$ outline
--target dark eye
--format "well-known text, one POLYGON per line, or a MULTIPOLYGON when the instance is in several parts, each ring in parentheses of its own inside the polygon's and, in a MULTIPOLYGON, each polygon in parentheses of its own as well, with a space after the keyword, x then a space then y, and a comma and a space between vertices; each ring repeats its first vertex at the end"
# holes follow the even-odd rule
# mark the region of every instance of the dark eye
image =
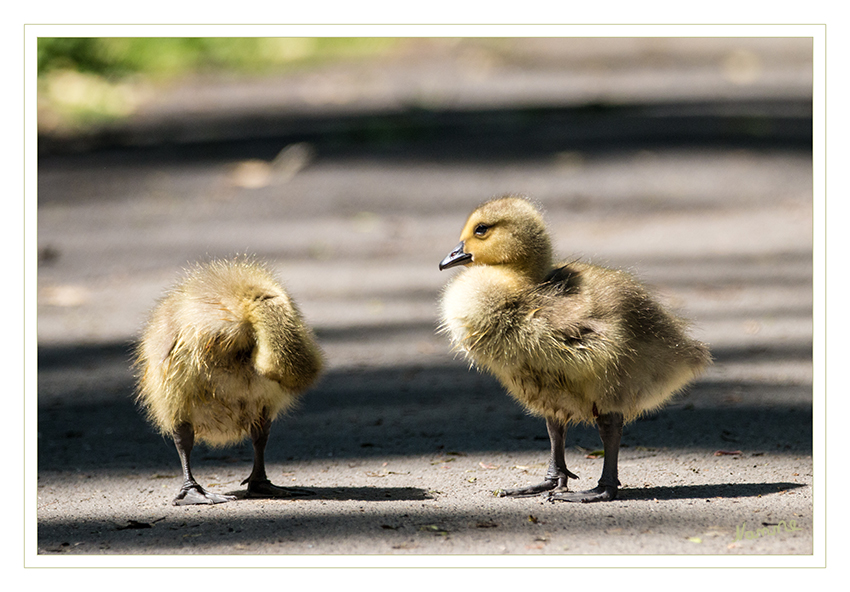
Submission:
POLYGON ((489 226, 488 226, 484 224, 479 224, 475 227, 474 232, 474 234, 479 237, 483 237, 487 232, 489 230, 489 226))

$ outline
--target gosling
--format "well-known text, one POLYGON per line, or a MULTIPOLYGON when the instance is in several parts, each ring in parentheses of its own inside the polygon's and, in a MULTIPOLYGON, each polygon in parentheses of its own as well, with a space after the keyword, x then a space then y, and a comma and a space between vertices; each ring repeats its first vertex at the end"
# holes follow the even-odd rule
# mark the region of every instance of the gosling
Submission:
POLYGON ((137 398, 152 424, 162 433, 173 438, 181 462, 184 481, 173 505, 214 504, 233 500, 236 496, 213 493, 200 486, 192 475, 190 457, 196 439, 214 447, 234 444, 250 436, 253 443, 253 469, 246 481, 248 497, 284 497, 313 494, 309 490, 291 489, 274 486, 266 476, 264 455, 272 421, 295 404, 300 394, 313 384, 322 369, 323 356, 295 303, 264 265, 248 258, 199 264, 155 306, 136 353, 138 383, 137 398))
POLYGON ((615 500, 618 493, 618 455, 623 424, 659 407, 694 378, 712 361, 707 345, 686 336, 687 322, 670 313, 650 297, 646 289, 627 273, 576 261, 553 264, 551 243, 540 211, 524 196, 507 196, 487 201, 471 213, 461 233, 459 244, 438 264, 441 270, 459 266, 468 266, 448 283, 441 297, 441 328, 472 364, 493 374, 514 398, 532 414, 545 418, 552 451, 544 482, 524 488, 498 490, 499 497, 545 494, 550 500, 589 502, 615 500), (567 480, 579 478, 567 469, 565 457, 565 435, 568 424, 596 423, 604 449, 603 473, 595 489, 570 493, 567 480))

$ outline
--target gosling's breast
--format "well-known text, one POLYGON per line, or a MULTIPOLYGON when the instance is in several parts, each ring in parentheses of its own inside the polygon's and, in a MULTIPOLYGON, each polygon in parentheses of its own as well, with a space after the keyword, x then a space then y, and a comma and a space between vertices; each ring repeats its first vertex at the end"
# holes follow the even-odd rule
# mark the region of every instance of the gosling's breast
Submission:
POLYGON ((528 347, 529 326, 523 326, 523 311, 526 307, 514 281, 505 278, 485 267, 472 267, 464 270, 449 283, 444 292, 441 304, 443 329, 448 333, 454 345, 477 363, 490 366, 494 363, 502 367, 515 365, 528 347))

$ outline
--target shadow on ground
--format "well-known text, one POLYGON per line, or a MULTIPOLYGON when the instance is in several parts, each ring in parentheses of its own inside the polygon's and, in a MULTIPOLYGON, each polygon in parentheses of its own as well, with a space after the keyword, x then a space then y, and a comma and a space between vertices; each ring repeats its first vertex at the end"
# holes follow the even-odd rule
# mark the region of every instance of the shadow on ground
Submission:
MULTIPOLYGON (((289 499, 351 501, 367 501, 371 502, 390 501, 420 501, 433 499, 432 495, 422 489, 410 487, 312 487, 301 489, 304 493, 309 492, 313 495, 296 495, 289 499)), ((225 492, 225 494, 237 496, 237 500, 263 499, 261 498, 248 498, 244 489, 225 492)))
POLYGON ((38 138, 40 156, 108 151, 132 150, 136 158, 173 163, 176 157, 186 162, 237 155, 272 160, 282 147, 296 142, 310 142, 321 154, 341 158, 368 154, 408 158, 412 156, 449 159, 466 158, 494 160, 521 155, 532 158, 558 147, 588 151, 637 146, 683 146, 704 145, 763 146, 810 149, 812 138, 812 100, 780 98, 713 102, 676 101, 621 105, 597 103, 588 105, 494 109, 413 109, 392 113, 340 115, 283 115, 218 113, 215 122, 205 118, 155 124, 148 128, 106 129, 74 137, 43 135, 38 138))
MULTIPOLYGON (((483 530, 494 529, 494 534, 507 540, 515 540, 541 533, 537 522, 526 519, 525 513, 516 511, 517 500, 505 500, 497 509, 483 507, 478 511, 459 513, 455 510, 438 507, 430 508, 426 514, 402 510, 381 510, 365 514, 343 509, 318 513, 288 512, 284 509, 272 518, 255 514, 234 520, 232 515, 205 513, 202 517, 188 514, 145 516, 120 522, 72 517, 41 522, 38 527, 39 541, 51 541, 39 553, 64 553, 73 545, 77 552, 91 553, 97 550, 129 553, 166 553, 180 551, 192 546, 226 543, 236 549, 249 550, 252 544, 274 552, 274 544, 319 544, 354 536, 374 540, 392 548, 415 548, 415 541, 436 536, 479 536, 483 530)), ((639 500, 668 500, 759 497, 802 486, 791 483, 753 483, 670 487, 624 490, 622 499, 611 503, 639 500)), ((687 506, 667 507, 662 514, 644 506, 631 505, 630 524, 639 524, 641 529, 660 529, 669 523, 685 529, 699 527, 699 519, 687 506)), ((573 518, 579 508, 569 503, 572 512, 557 513, 556 522, 544 522, 546 529, 564 529, 570 533, 602 532, 611 525, 608 512, 582 513, 580 521, 573 518)), ((319 491, 333 498, 372 501, 400 493, 397 488, 340 488, 342 497, 334 497, 334 489, 319 491)), ((405 490, 398 499, 407 499, 408 492, 417 497, 416 490, 405 490)), ((296 500, 279 503, 301 503, 296 500)))
MULTIPOLYGON (((382 369, 345 369, 330 371, 316 388, 307 393, 297 411, 275 423, 266 459, 272 463, 322 458, 345 459, 474 452, 485 455, 490 452, 540 451, 542 460, 549 447, 543 420, 526 415, 493 378, 470 370, 458 360, 437 367, 413 366, 382 369)), ((154 433, 134 404, 129 345, 117 343, 94 346, 42 347, 39 351, 38 463, 40 471, 89 470, 135 471, 176 470, 176 454, 170 441, 154 433)), ((731 381, 699 381, 669 407, 625 427, 623 450, 698 449, 736 449, 748 452, 812 453, 811 385, 731 381)), ((714 351, 717 360, 753 361, 810 359, 811 350, 804 347, 778 348, 745 348, 714 351)), ((224 449, 196 448, 196 463, 210 462, 243 463, 250 468, 251 450, 247 444, 224 449)), ((581 426, 568 430, 567 448, 599 448, 597 430, 581 426)))

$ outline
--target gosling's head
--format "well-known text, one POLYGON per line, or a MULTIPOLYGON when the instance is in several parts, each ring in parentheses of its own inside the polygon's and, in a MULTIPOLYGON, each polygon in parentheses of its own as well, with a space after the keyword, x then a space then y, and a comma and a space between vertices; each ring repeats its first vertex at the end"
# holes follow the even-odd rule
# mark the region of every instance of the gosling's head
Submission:
POLYGON ((541 213, 528 199, 518 196, 507 196, 487 201, 472 212, 461 233, 460 242, 439 265, 441 270, 460 265, 479 265, 506 266, 536 281, 541 281, 551 267, 551 245, 541 213))

